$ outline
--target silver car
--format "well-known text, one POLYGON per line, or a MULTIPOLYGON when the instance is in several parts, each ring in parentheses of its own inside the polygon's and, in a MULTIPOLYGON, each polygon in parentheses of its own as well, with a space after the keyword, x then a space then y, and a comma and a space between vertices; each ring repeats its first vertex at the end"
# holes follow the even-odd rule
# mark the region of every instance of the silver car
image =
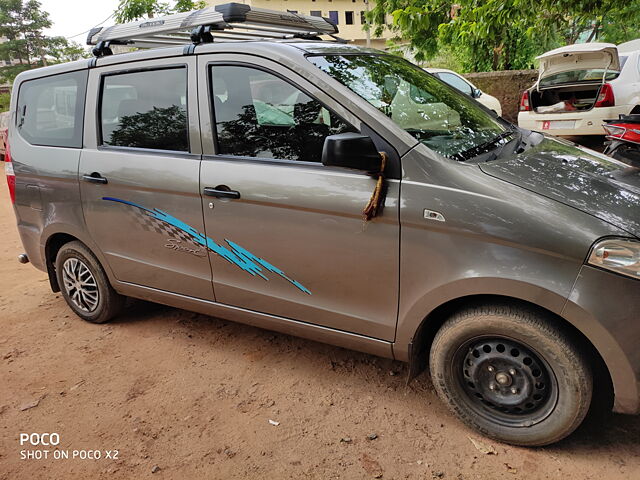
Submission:
POLYGON ((435 389, 459 418, 488 436, 517 445, 545 445, 566 437, 582 422, 596 393, 613 398, 613 411, 632 414, 640 411, 640 171, 569 142, 519 128, 409 62, 375 50, 307 37, 283 41, 207 42, 114 55, 103 54, 97 58, 27 71, 16 77, 11 104, 7 177, 25 253, 19 258, 48 273, 52 291, 61 291, 71 310, 88 322, 103 323, 119 315, 126 297, 140 298, 409 362, 410 380, 429 366, 435 389))

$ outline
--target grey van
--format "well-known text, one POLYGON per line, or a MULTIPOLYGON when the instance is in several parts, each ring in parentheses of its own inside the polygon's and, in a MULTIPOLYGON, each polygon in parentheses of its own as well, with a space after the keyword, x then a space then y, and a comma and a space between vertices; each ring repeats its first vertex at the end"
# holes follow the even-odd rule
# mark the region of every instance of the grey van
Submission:
MULTIPOLYGON (((70 308, 84 320, 102 324, 120 313, 126 297, 140 298, 408 362, 411 380, 428 366, 437 393, 464 422, 491 437, 517 445, 546 445, 568 436, 584 419, 595 393, 612 392, 614 412, 638 414, 640 406, 640 171, 560 139, 518 128, 411 63, 379 51, 317 38, 303 29, 319 19, 277 11, 278 21, 297 22, 297 29, 283 40, 211 41, 215 35, 259 10, 233 4, 199 11, 220 19, 220 28, 195 28, 194 42, 181 45, 110 55, 110 44, 153 42, 109 37, 115 30, 90 32, 98 57, 20 73, 13 87, 6 171, 25 254, 19 258, 48 273, 52 291, 61 291, 70 308), (377 210, 363 218, 362 210, 372 199, 377 210)), ((174 17, 125 25, 127 32, 167 28, 174 17)))

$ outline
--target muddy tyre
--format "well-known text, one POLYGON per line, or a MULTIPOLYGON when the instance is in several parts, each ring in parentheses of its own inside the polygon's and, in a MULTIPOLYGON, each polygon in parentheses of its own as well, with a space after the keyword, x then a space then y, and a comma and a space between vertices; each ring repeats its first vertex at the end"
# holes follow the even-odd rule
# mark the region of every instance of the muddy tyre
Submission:
POLYGON ((106 323, 120 313, 124 305, 125 297, 120 295, 112 288, 104 271, 97 259, 87 247, 78 241, 73 241, 62 246, 56 257, 56 276, 63 296, 70 307, 78 316, 91 323, 106 323))
POLYGON ((593 385, 590 365, 569 332, 551 322, 544 313, 537 310, 506 305, 488 305, 463 310, 450 317, 437 333, 430 351, 430 368, 433 383, 440 397, 463 422, 487 436, 510 444, 528 446, 540 446, 557 442, 574 431, 584 419, 591 401, 593 385))

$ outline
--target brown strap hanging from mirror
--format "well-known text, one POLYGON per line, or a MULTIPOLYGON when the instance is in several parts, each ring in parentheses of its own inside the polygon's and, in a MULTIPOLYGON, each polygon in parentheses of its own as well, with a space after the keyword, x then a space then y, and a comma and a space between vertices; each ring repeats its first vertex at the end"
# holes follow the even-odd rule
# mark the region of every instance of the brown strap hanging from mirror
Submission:
POLYGON ((387 156, 385 152, 379 152, 381 159, 381 164, 379 172, 377 174, 377 180, 375 188, 371 197, 368 203, 365 207, 362 212, 364 220, 368 221, 375 217, 380 213, 382 204, 384 200, 386 184, 385 183, 384 171, 386 166, 387 156))

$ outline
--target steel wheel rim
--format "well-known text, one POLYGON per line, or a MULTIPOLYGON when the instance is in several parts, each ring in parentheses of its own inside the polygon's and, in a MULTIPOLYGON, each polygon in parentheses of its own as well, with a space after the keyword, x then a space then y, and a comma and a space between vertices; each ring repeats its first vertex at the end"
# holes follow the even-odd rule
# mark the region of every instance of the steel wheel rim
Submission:
POLYGON ((454 353, 453 372, 461 399, 470 409, 487 421, 509 427, 530 427, 545 420, 554 411, 558 398, 558 387, 555 374, 543 357, 530 347, 515 339, 504 336, 486 336, 469 339, 454 353))
POLYGON ((84 312, 90 313, 96 310, 99 302, 99 292, 95 278, 86 264, 78 258, 72 257, 64 261, 62 274, 64 287, 68 297, 75 306, 84 312))

